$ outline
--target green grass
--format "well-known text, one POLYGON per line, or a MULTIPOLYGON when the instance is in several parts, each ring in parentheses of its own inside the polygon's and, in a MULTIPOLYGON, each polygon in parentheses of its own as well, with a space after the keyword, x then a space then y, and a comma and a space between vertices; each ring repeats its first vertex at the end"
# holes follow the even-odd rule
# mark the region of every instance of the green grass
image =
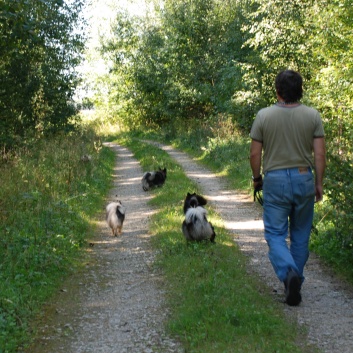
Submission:
POLYGON ((109 148, 103 148, 98 137, 89 130, 70 136, 59 136, 55 139, 39 141, 30 148, 16 152, 16 157, 10 161, 1 165, 0 170, 2 184, 0 190, 0 346, 0 353, 18 352, 18 348, 29 340, 30 328, 29 324, 44 303, 56 289, 63 277, 79 264, 80 255, 86 244, 86 239, 95 228, 91 223, 92 216, 102 208, 106 194, 111 186, 111 173, 115 160, 115 155, 109 148), (82 162, 80 157, 88 153, 92 158, 90 162, 82 162))
POLYGON ((298 342, 305 342, 304 333, 294 322, 288 322, 283 313, 283 305, 275 302, 266 293, 263 283, 257 278, 249 275, 247 271, 247 261, 223 226, 222 221, 214 211, 208 207, 210 221, 214 224, 217 236, 215 245, 208 242, 194 243, 186 243, 181 231, 181 225, 183 218, 182 205, 187 192, 200 192, 195 184, 186 177, 181 167, 164 151, 125 136, 118 141, 131 149, 145 170, 163 166, 168 168, 167 181, 163 187, 155 190, 151 205, 159 211, 152 217, 151 225, 152 243, 159 253, 156 265, 163 271, 166 281, 167 298, 171 313, 168 325, 169 332, 181 340, 186 352, 220 353, 225 352, 292 352, 314 352, 314 349, 298 342))

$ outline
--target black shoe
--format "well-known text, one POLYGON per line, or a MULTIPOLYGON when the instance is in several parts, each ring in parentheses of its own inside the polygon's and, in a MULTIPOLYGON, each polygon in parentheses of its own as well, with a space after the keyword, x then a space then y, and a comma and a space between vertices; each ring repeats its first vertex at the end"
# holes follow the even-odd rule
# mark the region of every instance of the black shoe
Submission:
POLYGON ((284 283, 285 285, 285 289, 286 303, 291 306, 298 306, 301 301, 301 296, 300 292, 301 288, 301 281, 299 277, 295 271, 291 269, 288 273, 287 278, 284 283))

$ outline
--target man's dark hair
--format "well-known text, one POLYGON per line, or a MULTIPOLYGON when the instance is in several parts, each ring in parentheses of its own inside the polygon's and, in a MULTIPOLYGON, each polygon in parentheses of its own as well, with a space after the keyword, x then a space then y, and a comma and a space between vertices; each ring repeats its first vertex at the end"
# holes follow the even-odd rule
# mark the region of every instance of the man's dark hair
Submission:
POLYGON ((303 93, 303 89, 302 87, 303 81, 301 76, 298 72, 291 70, 284 70, 277 75, 275 82, 275 87, 278 94, 280 96, 283 98, 285 103, 291 103, 299 101, 302 97, 303 93))

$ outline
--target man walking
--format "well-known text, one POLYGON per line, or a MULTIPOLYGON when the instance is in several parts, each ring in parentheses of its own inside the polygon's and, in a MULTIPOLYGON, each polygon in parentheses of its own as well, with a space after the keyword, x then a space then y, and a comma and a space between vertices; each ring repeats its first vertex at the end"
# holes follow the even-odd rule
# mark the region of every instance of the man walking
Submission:
POLYGON ((284 284, 287 304, 293 306, 299 305, 301 301, 301 287, 304 280, 303 270, 309 256, 309 243, 314 211, 314 202, 321 201, 323 197, 323 178, 326 165, 324 133, 321 117, 318 111, 300 103, 303 92, 301 75, 297 72, 290 70, 285 70, 278 74, 275 81, 275 86, 278 100, 276 104, 259 111, 253 124, 250 135, 252 140, 250 151, 250 163, 253 175, 253 185, 255 189, 263 186, 264 211, 263 216, 265 232, 265 238, 269 247, 269 258, 277 276, 284 284), (286 241, 289 232, 290 242, 289 248, 286 241), (261 165, 263 170, 264 178, 262 180, 261 165))

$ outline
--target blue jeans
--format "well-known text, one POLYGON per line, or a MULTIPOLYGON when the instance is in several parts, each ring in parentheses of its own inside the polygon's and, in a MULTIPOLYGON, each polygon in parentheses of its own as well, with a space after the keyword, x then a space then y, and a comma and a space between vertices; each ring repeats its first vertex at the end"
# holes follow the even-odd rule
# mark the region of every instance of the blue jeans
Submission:
POLYGON ((303 270, 309 256, 309 251, 308 247, 312 224, 314 211, 315 189, 313 173, 310 168, 293 168, 289 169, 285 169, 270 171, 265 174, 263 186, 264 209, 263 220, 264 218, 265 238, 269 247, 269 257, 276 274, 280 281, 285 281, 289 269, 295 270, 300 277, 302 282, 304 281, 303 270), (289 233, 290 239, 289 247, 286 240, 289 233))

